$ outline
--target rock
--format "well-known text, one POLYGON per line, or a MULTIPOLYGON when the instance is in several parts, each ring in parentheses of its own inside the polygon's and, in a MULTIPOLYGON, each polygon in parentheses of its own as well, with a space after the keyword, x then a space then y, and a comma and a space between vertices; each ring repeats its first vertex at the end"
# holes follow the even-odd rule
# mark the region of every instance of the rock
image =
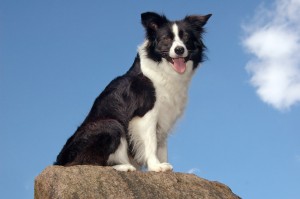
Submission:
POLYGON ((37 199, 119 199, 144 199, 148 198, 153 199, 188 199, 192 198, 203 199, 239 199, 227 186, 217 182, 213 182, 198 177, 192 174, 188 174, 169 172, 160 173, 135 171, 136 172, 119 172, 110 167, 90 166, 73 166, 69 167, 55 166, 48 166, 35 180, 35 188, 34 198, 37 199))

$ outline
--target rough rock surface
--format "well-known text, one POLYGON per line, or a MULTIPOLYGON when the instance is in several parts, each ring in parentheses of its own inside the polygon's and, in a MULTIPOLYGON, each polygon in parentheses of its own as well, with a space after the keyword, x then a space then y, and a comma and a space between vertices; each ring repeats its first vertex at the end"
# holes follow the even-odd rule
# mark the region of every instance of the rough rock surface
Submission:
POLYGON ((134 172, 119 172, 109 167, 91 166, 74 166, 70 167, 50 166, 45 169, 35 180, 35 191, 34 195, 35 199, 122 199, 188 199, 192 198, 203 199, 239 199, 227 186, 220 183, 206 180, 198 177, 192 174, 188 174, 169 172, 162 173, 148 172, 142 172, 138 171, 134 172))

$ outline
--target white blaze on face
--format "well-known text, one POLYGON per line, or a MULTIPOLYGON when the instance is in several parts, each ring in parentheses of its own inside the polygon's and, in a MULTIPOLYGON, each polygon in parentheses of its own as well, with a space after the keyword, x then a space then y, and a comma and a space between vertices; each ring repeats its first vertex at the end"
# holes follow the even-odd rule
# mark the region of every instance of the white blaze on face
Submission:
POLYGON ((174 35, 174 39, 171 47, 169 52, 169 56, 171 57, 173 62, 172 65, 174 70, 179 73, 182 74, 184 73, 186 69, 186 65, 185 60, 184 58, 188 56, 188 51, 185 45, 179 36, 179 31, 178 27, 176 23, 174 23, 172 27, 172 31, 174 35), (180 55, 176 54, 175 49, 177 48, 180 47, 184 49, 184 52, 181 54, 180 55))
POLYGON ((187 57, 188 53, 188 52, 185 45, 181 39, 180 39, 179 35, 179 31, 178 27, 176 23, 174 23, 172 27, 172 31, 174 35, 174 38, 173 43, 170 49, 169 55, 171 58, 186 57, 187 57), (184 52, 183 54, 179 56, 175 53, 175 48, 177 47, 182 47, 184 48, 184 52))

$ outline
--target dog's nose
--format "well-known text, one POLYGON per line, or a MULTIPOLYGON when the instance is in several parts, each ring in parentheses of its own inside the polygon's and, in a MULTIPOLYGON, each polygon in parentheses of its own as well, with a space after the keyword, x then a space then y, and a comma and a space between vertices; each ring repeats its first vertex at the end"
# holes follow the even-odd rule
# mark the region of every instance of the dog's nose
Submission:
POLYGON ((178 55, 182 55, 184 52, 184 47, 180 46, 177 46, 175 49, 175 53, 178 55))

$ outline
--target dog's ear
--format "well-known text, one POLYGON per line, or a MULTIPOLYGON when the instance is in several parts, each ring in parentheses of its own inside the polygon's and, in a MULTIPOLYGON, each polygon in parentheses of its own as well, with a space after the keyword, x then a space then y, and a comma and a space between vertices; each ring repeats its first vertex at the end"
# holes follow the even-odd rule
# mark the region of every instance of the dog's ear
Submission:
POLYGON ((141 20, 143 25, 147 31, 147 32, 151 31, 155 31, 164 24, 168 22, 167 18, 164 15, 160 15, 156 13, 152 12, 146 12, 141 14, 141 20))
POLYGON ((185 21, 191 24, 191 25, 195 30, 200 32, 202 31, 202 27, 206 24, 208 20, 212 15, 213 14, 209 14, 207 15, 196 15, 186 16, 184 20, 185 21))

